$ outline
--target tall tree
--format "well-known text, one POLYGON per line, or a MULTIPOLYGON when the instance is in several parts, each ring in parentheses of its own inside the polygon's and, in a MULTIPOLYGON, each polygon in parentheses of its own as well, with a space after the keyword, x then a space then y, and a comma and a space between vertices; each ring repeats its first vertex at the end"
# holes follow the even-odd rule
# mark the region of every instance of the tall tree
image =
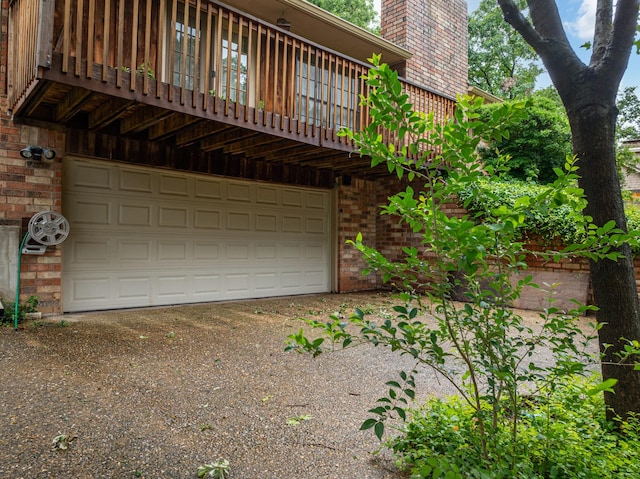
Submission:
MULTIPOLYGON (((533 90, 536 79, 542 72, 536 53, 523 39, 523 38, 503 21, 501 11, 496 5, 494 0, 481 0, 477 9, 470 15, 468 25, 469 38, 468 51, 469 72, 468 73, 469 83, 502 98, 516 98, 533 90)), ((525 4, 525 0, 518 0, 517 4, 522 8, 525 4)))
POLYGON ((308 0, 312 3, 356 25, 369 30, 378 34, 377 16, 372 0, 308 0))
MULTIPOLYGON (((584 190, 588 203, 585 211, 598 226, 614 220, 617 226, 626 231, 627 227, 616 163, 616 95, 623 75, 627 67, 637 31, 640 0, 617 0, 614 14, 614 0, 597 0, 594 36, 589 64, 583 63, 570 45, 555 0, 527 0, 529 19, 515 0, 497 0, 505 19, 540 56, 564 104, 571 127, 573 150, 578 159, 581 186, 584 190)), ((602 377, 619 379, 614 393, 605 393, 605 400, 612 412, 624 418, 631 412, 640 412, 640 372, 631 367, 615 365, 619 358, 615 355, 624 345, 622 338, 629 340, 640 340, 640 305, 630 248, 626 245, 621 248, 622 257, 616 261, 604 260, 591 263, 592 285, 595 303, 599 308, 597 319, 603 325, 599 332, 599 339, 603 355, 602 377)))

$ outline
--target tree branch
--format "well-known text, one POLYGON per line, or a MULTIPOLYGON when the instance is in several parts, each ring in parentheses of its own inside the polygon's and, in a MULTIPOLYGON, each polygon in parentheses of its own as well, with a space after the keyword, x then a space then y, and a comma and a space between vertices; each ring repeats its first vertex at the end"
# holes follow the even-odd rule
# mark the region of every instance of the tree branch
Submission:
POLYGON ((606 46, 610 43, 612 30, 613 0, 598 0, 596 10, 594 34, 594 42, 590 64, 593 65, 599 63, 606 52, 606 46))
POLYGON ((513 26, 514 29, 520 33, 527 43, 533 47, 536 51, 543 46, 544 40, 522 13, 513 0, 497 0, 498 3, 503 12, 503 16, 506 22, 513 26))
POLYGON ((634 42, 637 25, 639 20, 640 0, 618 0, 617 2, 610 43, 608 44, 599 64, 591 64, 597 71, 617 79, 616 85, 616 89, 627 67, 630 54, 634 42))

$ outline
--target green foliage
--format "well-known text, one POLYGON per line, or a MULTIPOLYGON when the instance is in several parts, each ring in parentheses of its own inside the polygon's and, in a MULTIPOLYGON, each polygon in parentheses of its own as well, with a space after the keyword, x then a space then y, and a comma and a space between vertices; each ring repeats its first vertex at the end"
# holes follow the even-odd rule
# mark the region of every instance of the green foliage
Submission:
POLYGON ((202 465, 198 467, 197 474, 198 479, 199 478, 226 479, 229 475, 229 461, 221 459, 211 463, 202 465))
POLYGON ((341 18, 370 31, 377 34, 379 29, 377 22, 377 15, 372 0, 308 0, 312 3, 336 15, 341 18))
POLYGON ((524 220, 526 230, 540 234, 543 239, 550 241, 558 239, 567 244, 579 242, 583 239, 585 233, 581 226, 582 221, 576 219, 584 208, 585 204, 584 199, 565 190, 564 201, 559 204, 553 202, 553 188, 545 185, 540 185, 522 181, 508 181, 490 180, 483 178, 475 184, 469 185, 459 191, 459 199, 466 205, 470 212, 481 218, 501 207, 513 208, 525 198, 547 195, 548 203, 543 206, 527 210, 524 220))
POLYGON ((623 140, 633 140, 640 139, 640 98, 636 93, 636 86, 631 87, 627 87, 618 93, 617 102, 617 107, 619 111, 616 132, 618 139, 623 140))
MULTIPOLYGON (((0 297, 0 301, 4 307, 4 310, 0 310, 0 324, 8 324, 14 322, 15 306, 15 302, 0 297)), ((25 303, 19 305, 18 314, 18 322, 22 322, 25 318, 25 314, 30 313, 37 312, 39 300, 38 296, 30 296, 25 303)))
MULTIPOLYGON (((545 184, 554 182, 557 177, 554 168, 562 168, 566 157, 572 154, 571 133, 567 117, 562 104, 554 100, 546 93, 532 95, 526 109, 528 115, 511 127, 508 138, 491 139, 479 149, 482 161, 489 166, 505 168, 506 171, 500 173, 502 177, 537 182, 545 184)), ((485 121, 498 110, 497 104, 488 104, 481 109, 481 119, 485 121)))
MULTIPOLYGON (((502 98, 520 98, 529 94, 534 89, 536 78, 543 72, 537 61, 537 56, 532 48, 503 19, 501 10, 494 0, 482 0, 476 10, 470 15, 468 27, 469 37, 469 83, 502 98)), ((527 3, 523 0, 517 2, 522 8, 527 3)))
MULTIPOLYGON (((481 99, 460 98, 454 117, 443 123, 434 122, 434 115, 414 111, 395 73, 375 55, 367 79, 370 95, 362 100, 371 113, 372 122, 359 133, 346 130, 341 133, 354 141, 360 154, 370 157, 373 166, 383 164, 403 182, 404 190, 390 197, 381 214, 392 215, 413 232, 416 240, 403 248, 401 257, 392 261, 367 244, 361 233, 350 243, 360 251, 368 266, 364 273, 375 272, 398 291, 392 317, 379 318, 358 308, 346 321, 341 314, 332 315, 328 321, 306 320, 307 325, 323 334, 310 340, 304 328, 289 337, 287 349, 317 355, 323 352, 363 344, 385 347, 412 360, 414 367, 386 383, 387 392, 369 412, 371 416, 360 426, 383 439, 387 419, 406 420, 409 403, 415 396, 416 372, 430 367, 453 386, 470 414, 468 428, 474 432, 478 470, 517 470, 522 453, 520 436, 526 433, 517 427, 526 403, 539 401, 547 390, 587 371, 587 364, 596 360, 584 351, 592 336, 584 333, 578 320, 589 308, 576 304, 575 310, 563 311, 554 306, 552 293, 535 326, 527 323, 510 307, 525 287, 538 288, 526 274, 525 245, 520 239, 530 217, 570 202, 576 224, 585 233, 581 242, 568 245, 564 250, 536 253, 552 259, 578 255, 593 259, 619 259, 618 245, 634 238, 615 228, 614 221, 598 228, 579 212, 584 202, 582 190, 576 187, 577 167, 571 158, 555 171, 559 178, 544 191, 518 198, 511 206, 501 204, 485 212, 481 222, 474 215, 448 216, 445 206, 463 190, 477 186, 486 174, 476 160, 477 144, 488 139, 499 140, 509 137, 509 126, 525 117, 526 102, 507 102, 498 105, 487 119, 480 116, 481 99), (451 298, 463 293, 467 303, 460 305, 451 298), (507 438, 495 433, 499 428, 510 432, 507 438), (540 350, 545 350, 546 361, 539 361, 540 350)), ((442 457, 425 463, 431 477, 460 477, 461 470, 451 467, 445 471, 442 457)), ((454 448, 453 438, 446 437, 442 443, 454 448)))
MULTIPOLYGON (((634 478, 640 476, 640 419, 632 415, 628 421, 615 424, 607 422, 602 395, 591 392, 599 386, 598 379, 569 378, 562 383, 549 386, 534 397, 523 396, 516 425, 518 441, 517 447, 511 447, 513 423, 498 423, 492 428, 493 442, 497 449, 490 451, 492 456, 491 467, 487 468, 478 439, 478 420, 476 412, 457 396, 445 399, 433 399, 413 412, 401 435, 389 442, 390 446, 413 473, 412 478, 517 478, 530 479, 563 478, 634 478), (517 457, 506 460, 504 456, 513 453, 517 457)), ((493 405, 485 403, 484 408, 488 411, 493 405)))

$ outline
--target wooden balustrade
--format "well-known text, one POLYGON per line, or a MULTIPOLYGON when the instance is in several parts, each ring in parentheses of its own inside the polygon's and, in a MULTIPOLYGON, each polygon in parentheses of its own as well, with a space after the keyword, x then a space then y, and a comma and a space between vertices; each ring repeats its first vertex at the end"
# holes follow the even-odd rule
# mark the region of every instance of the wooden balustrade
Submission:
MULTIPOLYGON (((135 95, 136 100, 209 118, 296 138, 322 146, 348 148, 347 139, 336 134, 343 125, 356 130, 368 122, 368 110, 359 103, 359 97, 368 93, 363 77, 369 66, 312 43, 290 33, 212 1, 144 0, 115 1, 111 0, 14 0, 9 10, 10 34, 9 107, 14 108, 23 102, 32 84, 42 77, 42 69, 60 68, 57 79, 74 78, 73 84, 107 93, 127 90, 135 95)), ((405 88, 415 106, 424 111, 434 111, 438 120, 453 115, 454 101, 405 82, 405 88)))

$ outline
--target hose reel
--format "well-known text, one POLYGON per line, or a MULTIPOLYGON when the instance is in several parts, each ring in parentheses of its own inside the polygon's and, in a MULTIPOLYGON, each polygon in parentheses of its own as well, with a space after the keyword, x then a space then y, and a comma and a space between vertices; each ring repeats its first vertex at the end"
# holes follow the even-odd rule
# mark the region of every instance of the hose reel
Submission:
POLYGON ((35 214, 30 220, 28 226, 28 231, 23 240, 23 244, 21 247, 22 254, 35 254, 42 255, 46 250, 47 246, 54 246, 63 242, 69 234, 70 226, 68 221, 62 214, 52 211, 46 211, 35 214))
POLYGON ((30 219, 27 232, 23 238, 18 253, 17 281, 15 306, 14 315, 14 329, 18 330, 20 286, 21 258, 23 254, 40 255, 44 254, 48 246, 54 246, 63 242, 69 236, 70 226, 68 221, 62 214, 52 211, 45 211, 36 214, 30 219))

